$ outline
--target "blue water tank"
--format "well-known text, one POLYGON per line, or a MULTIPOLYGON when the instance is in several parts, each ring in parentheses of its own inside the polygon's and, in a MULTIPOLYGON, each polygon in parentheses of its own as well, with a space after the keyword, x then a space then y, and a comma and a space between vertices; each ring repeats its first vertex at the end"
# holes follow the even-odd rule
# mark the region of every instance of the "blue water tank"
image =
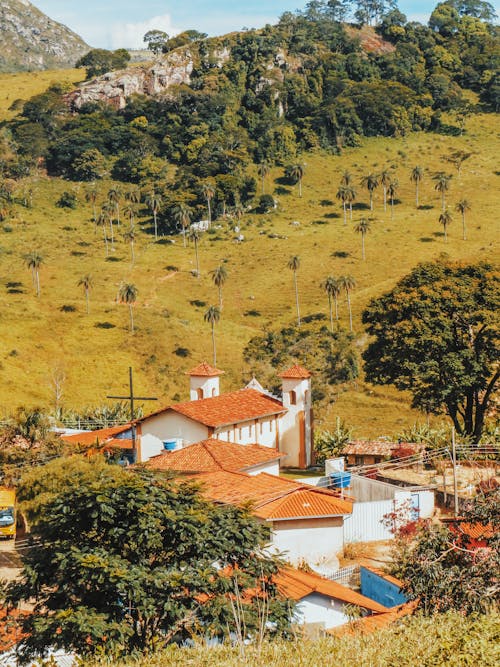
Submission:
POLYGON ((330 473, 330 477, 333 487, 338 488, 345 488, 350 486, 351 480, 351 472, 339 471, 337 472, 330 473))
POLYGON ((163 443, 164 449, 168 451, 172 451, 176 449, 177 445, 177 440, 175 439, 171 439, 173 440, 169 440, 163 441, 163 443))

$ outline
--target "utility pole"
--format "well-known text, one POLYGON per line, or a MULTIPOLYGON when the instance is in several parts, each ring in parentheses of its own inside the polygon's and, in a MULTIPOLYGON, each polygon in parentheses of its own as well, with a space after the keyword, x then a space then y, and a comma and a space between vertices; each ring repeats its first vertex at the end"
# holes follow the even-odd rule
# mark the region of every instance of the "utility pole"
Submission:
POLYGON ((155 397, 143 397, 134 395, 133 382, 133 374, 132 367, 129 367, 129 396, 112 396, 108 395, 107 398, 121 400, 128 400, 130 403, 130 417, 132 436, 132 443, 134 454, 136 454, 136 428, 134 423, 135 417, 134 401, 154 401, 159 400, 155 397))
POLYGON ((454 497, 454 513, 455 519, 459 515, 458 492, 457 482, 456 467, 456 452, 455 433, 455 429, 456 428, 452 427, 452 453, 453 475, 454 497))

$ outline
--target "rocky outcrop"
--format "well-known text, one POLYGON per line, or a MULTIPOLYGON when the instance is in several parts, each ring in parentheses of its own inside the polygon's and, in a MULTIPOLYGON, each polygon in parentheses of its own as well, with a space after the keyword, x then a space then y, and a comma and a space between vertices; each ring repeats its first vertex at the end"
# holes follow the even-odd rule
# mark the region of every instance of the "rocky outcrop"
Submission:
POLYGON ((63 25, 52 20, 40 11, 27 0, 0 0, 0 72, 26 71, 73 67, 76 61, 91 48, 77 35, 63 25))

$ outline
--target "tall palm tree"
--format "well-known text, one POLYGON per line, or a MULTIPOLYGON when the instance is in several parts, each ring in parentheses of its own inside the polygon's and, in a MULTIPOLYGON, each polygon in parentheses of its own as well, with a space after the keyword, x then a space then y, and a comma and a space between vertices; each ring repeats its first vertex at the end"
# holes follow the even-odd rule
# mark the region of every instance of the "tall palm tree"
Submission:
POLYGON ((200 275, 199 262, 198 243, 201 237, 200 232, 196 229, 191 229, 189 233, 189 238, 194 244, 196 263, 196 269, 197 279, 200 275))
POLYGON ((257 170, 259 175, 261 179, 261 193, 265 195, 265 179, 268 175, 270 173, 270 169, 269 165, 266 161, 262 161, 258 166, 257 170))
POLYGON ((353 215, 353 209, 352 207, 354 202, 356 198, 356 191, 354 187, 352 186, 345 186, 346 188, 347 197, 347 201, 349 204, 350 216, 350 220, 352 223, 353 215))
POLYGON ((411 172, 410 179, 415 185, 415 192, 416 206, 418 209, 419 203, 419 185, 422 180, 424 175, 424 171, 423 167, 417 165, 413 168, 411 172))
POLYGON ((446 174, 442 172, 438 172, 440 173, 435 174, 433 178, 436 182, 435 186, 435 190, 439 192, 441 195, 442 212, 444 212, 446 207, 446 202, 445 197, 446 193, 449 189, 450 184, 451 176, 446 174))
POLYGON ((365 260, 365 238, 366 234, 370 231, 371 227, 371 222, 365 218, 362 218, 354 228, 356 232, 361 234, 362 244, 362 259, 365 260))
POLYGON ((111 188, 108 192, 108 200, 110 204, 115 208, 117 224, 120 225, 120 209, 121 191, 117 188, 111 188))
POLYGON ((153 215, 155 240, 159 239, 158 238, 158 232, 157 217, 162 205, 162 201, 161 196, 153 191, 146 199, 146 204, 150 209, 153 215))
POLYGON ((374 190, 378 187, 379 183, 378 176, 373 173, 369 173, 361 178, 361 184, 368 189, 370 198, 370 210, 373 210, 373 194, 374 190))
POLYGON ((223 263, 218 266, 218 267, 210 272, 214 285, 217 287, 219 295, 219 310, 222 311, 223 307, 222 288, 226 282, 227 276, 227 271, 223 263))
POLYGON ((288 268, 293 271, 294 279, 294 283, 296 302, 297 318, 297 322, 299 328, 301 324, 300 314, 298 289, 297 280, 297 272, 300 267, 300 258, 297 254, 290 257, 290 258, 287 264, 288 268))
POLYGON ((286 172, 287 177, 298 183, 299 189, 299 197, 303 196, 302 195, 302 181, 304 173, 304 169, 303 165, 299 164, 295 164, 287 167, 286 172))
POLYGON ((389 195, 391 206, 391 219, 393 219, 394 205, 394 199, 397 193, 399 186, 399 181, 395 178, 390 180, 387 189, 387 194, 389 195))
POLYGON ((114 230, 113 223, 114 215, 116 208, 112 202, 105 202, 101 208, 101 212, 105 214, 108 220, 110 226, 110 230, 111 236, 110 235, 111 245, 112 249, 114 249, 114 230))
POLYGON ((136 204, 140 203, 141 199, 141 192, 139 188, 132 188, 131 190, 127 190, 125 194, 125 199, 130 202, 134 204, 136 204))
POLYGON ((471 208, 469 201, 465 199, 461 199, 455 206, 456 211, 460 213, 462 217, 463 239, 466 240, 466 230, 465 215, 471 208))
POLYGON ((91 274, 86 274, 78 281, 77 285, 83 288, 84 293, 86 302, 86 311, 88 315, 90 311, 89 304, 90 289, 91 290, 93 286, 93 280, 91 274))
POLYGON ((333 321, 332 302, 332 298, 334 299, 335 307, 335 318, 338 322, 338 297, 341 290, 341 286, 338 279, 330 275, 326 279, 322 285, 326 292, 328 297, 329 307, 330 323, 332 334, 333 332, 333 321))
POLYGON ((352 175, 348 170, 344 170, 342 174, 340 182, 341 186, 347 187, 351 187, 353 179, 352 175))
POLYGON ((108 255, 108 244, 107 246, 108 240, 106 230, 107 216, 104 210, 101 209, 99 214, 95 221, 95 227, 102 226, 103 230, 103 237, 105 244, 106 254, 106 258, 108 255))
POLYGON ((341 185, 338 190, 336 194, 336 198, 342 201, 344 217, 344 225, 347 225, 347 210, 346 206, 349 199, 349 192, 350 188, 341 185))
POLYGON ((204 321, 211 325, 212 340, 213 352, 213 362, 214 368, 216 365, 216 354, 215 331, 215 324, 219 322, 221 313, 219 308, 217 306, 211 305, 205 313, 204 316, 204 321))
POLYGON ((392 173, 390 169, 386 168, 380 172, 379 177, 379 181, 383 188, 384 212, 386 211, 387 204, 387 200, 388 188, 392 179, 392 173))
POLYGON ((125 283, 120 287, 118 295, 119 303, 124 303, 129 306, 130 326, 131 333, 135 332, 134 331, 134 326, 133 307, 137 299, 138 291, 137 287, 133 284, 129 283, 125 283))
POLYGON ((95 222, 97 215, 96 208, 96 204, 98 196, 98 191, 96 186, 93 183, 86 192, 85 197, 86 201, 92 205, 93 217, 93 221, 95 222))
POLYGON ((129 242, 130 246, 131 254, 131 263, 134 264, 135 260, 135 253, 134 244, 136 237, 135 227, 132 223, 129 230, 124 233, 124 239, 129 242))
POLYGON ((238 220, 238 224, 245 213, 245 207, 238 201, 233 207, 231 212, 233 216, 238 220))
POLYGON ((129 222, 131 227, 134 225, 135 217, 137 211, 136 207, 136 203, 130 202, 123 208, 123 214, 129 217, 129 222))
POLYGON ((349 275, 345 275, 340 278, 339 282, 341 286, 345 291, 347 300, 349 315, 350 329, 351 333, 353 331, 352 318, 352 313, 350 297, 350 293, 352 289, 356 286, 356 282, 354 278, 349 275))
POLYGON ((447 242, 447 228, 450 223, 451 223, 453 218, 451 212, 447 209, 440 214, 439 218, 439 222, 443 225, 445 242, 447 242))
POLYGON ((39 271, 40 267, 43 262, 43 256, 36 251, 34 251, 25 257, 25 261, 27 266, 32 272, 32 278, 33 284, 36 290, 37 297, 40 297, 40 286, 39 271))
POLYGON ((183 244, 186 248, 186 233, 191 221, 191 210, 185 203, 181 202, 174 206, 172 210, 172 216, 177 225, 180 225, 182 229, 183 239, 183 244))
POLYGON ((211 226, 212 219, 211 202, 215 194, 215 187, 213 183, 206 181, 202 186, 202 193, 206 200, 207 204, 207 212, 208 226, 211 226))

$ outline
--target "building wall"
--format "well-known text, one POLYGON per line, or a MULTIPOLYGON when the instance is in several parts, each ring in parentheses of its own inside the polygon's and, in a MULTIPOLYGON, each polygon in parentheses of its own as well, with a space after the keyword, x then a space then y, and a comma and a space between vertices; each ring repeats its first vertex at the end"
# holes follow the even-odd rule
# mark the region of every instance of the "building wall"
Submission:
POLYGON ((262 419, 256 419, 215 429, 213 436, 219 439, 244 445, 253 444, 258 444, 272 448, 276 447, 278 424, 278 419, 275 417, 267 417, 262 419))
POLYGON ((360 570, 361 594, 389 608, 405 603, 407 600, 406 596, 400 591, 400 587, 377 574, 361 566, 360 570))
POLYGON ((173 411, 170 410, 147 419, 141 422, 140 455, 140 461, 143 462, 154 456, 163 452, 163 441, 172 439, 176 439, 184 445, 191 444, 209 438, 209 428, 173 411))
POLYGON ((280 468, 279 464, 279 460, 278 460, 258 465, 244 471, 245 472, 250 475, 256 475, 265 472, 272 475, 279 476, 279 472, 280 468))
POLYGON ((280 551, 284 552, 284 558, 293 564, 299 564, 302 560, 312 564, 323 562, 342 551, 344 542, 343 517, 330 517, 331 518, 289 520, 273 522, 273 545, 280 551))
POLYGON ((348 622, 349 618, 343 611, 344 606, 342 602, 326 596, 321 595, 316 592, 300 600, 297 604, 296 609, 296 618, 298 623, 302 625, 313 624, 323 624, 324 629, 340 626, 348 622))

